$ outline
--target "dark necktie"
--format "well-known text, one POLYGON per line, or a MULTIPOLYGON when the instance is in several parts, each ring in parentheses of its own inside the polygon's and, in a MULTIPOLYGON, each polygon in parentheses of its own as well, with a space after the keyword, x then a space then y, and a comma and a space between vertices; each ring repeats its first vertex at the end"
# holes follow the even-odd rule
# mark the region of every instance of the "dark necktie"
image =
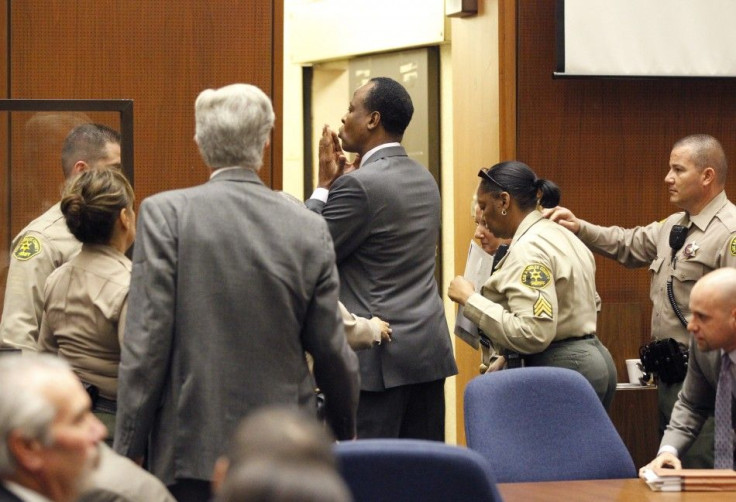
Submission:
POLYGON ((722 361, 717 388, 715 412, 715 462, 714 466, 718 469, 733 469, 734 442, 733 437, 734 432, 732 422, 731 412, 732 408, 732 388, 731 361, 728 353, 724 353, 722 357, 722 361))

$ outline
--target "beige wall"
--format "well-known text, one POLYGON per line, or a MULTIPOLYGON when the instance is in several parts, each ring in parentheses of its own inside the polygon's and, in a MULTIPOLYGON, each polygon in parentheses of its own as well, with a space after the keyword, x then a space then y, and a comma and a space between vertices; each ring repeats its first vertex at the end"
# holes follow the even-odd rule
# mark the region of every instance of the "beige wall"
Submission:
MULTIPOLYGON (((450 327, 454 326, 455 307, 446 297, 447 286, 455 273, 455 248, 453 175, 453 124, 452 101, 453 90, 452 71, 452 53, 449 41, 449 22, 444 20, 444 40, 440 45, 440 83, 441 176, 443 208, 442 231, 443 277, 442 294, 450 327)), ((291 8, 297 3, 302 9, 305 3, 300 0, 285 0, 284 97, 284 165, 283 190, 301 198, 305 182, 302 173, 303 165, 301 81, 301 63, 292 63, 293 44, 305 45, 311 42, 301 37, 295 41, 292 28, 297 11, 291 8)), ((315 146, 324 123, 338 128, 342 116, 346 111, 351 91, 348 86, 347 59, 340 59, 327 62, 313 61, 313 100, 312 104, 313 138, 315 146)), ((456 401, 455 378, 450 378, 446 384, 447 414, 446 440, 450 443, 456 443, 456 401)), ((366 12, 361 12, 364 2, 354 2, 351 12, 352 20, 375 14, 374 6, 367 3, 366 12)), ((385 39, 376 40, 376 50, 387 50, 385 39)), ((390 47, 393 51, 417 45, 409 42, 398 42, 407 44, 390 47)), ((423 0, 424 5, 435 4, 444 4, 444 0, 423 0)), ((314 180, 306 180, 307 187, 314 187, 314 180)), ((409 8, 416 2, 402 2, 409 8)), ((397 16, 395 7, 391 12, 391 16, 397 16)), ((362 33, 356 32, 353 37, 362 37, 362 33)), ((436 26, 436 19, 431 19, 432 26, 436 26)), ((320 39, 320 51, 325 46, 320 39)), ((341 49, 336 49, 334 54, 339 54, 341 49)), ((372 37, 367 33, 366 41, 372 37)), ((437 10, 435 5, 430 10, 437 10)), ((461 216, 466 216, 467 210, 461 216)), ((367 52, 359 55, 371 54, 367 52)))
MULTIPOLYGON (((454 241, 451 245, 454 252, 456 273, 462 274, 469 244, 475 229, 469 214, 470 200, 478 184, 477 174, 480 167, 488 167, 498 162, 500 157, 500 114, 501 102, 499 98, 500 51, 499 42, 503 37, 499 35, 499 8, 503 1, 493 0, 478 1, 479 6, 478 15, 465 18, 453 18, 452 23, 453 94, 452 109, 454 124, 454 167, 451 185, 455 201, 445 201, 444 208, 447 213, 455 215, 454 241)), ((468 381, 478 375, 479 354, 462 341, 455 345, 459 372, 456 381, 457 402, 456 415, 457 424, 456 435, 458 443, 465 444, 462 402, 462 394, 468 381)))

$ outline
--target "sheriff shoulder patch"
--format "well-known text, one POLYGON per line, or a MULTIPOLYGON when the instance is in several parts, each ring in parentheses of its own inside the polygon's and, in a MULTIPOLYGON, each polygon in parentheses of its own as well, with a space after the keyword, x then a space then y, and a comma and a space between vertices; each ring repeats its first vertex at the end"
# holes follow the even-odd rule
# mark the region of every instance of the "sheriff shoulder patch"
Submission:
POLYGON ((521 282, 525 285, 533 289, 541 289, 547 286, 551 280, 551 272, 545 265, 539 264, 530 264, 525 267, 521 275, 521 282))
POLYGON ((549 300, 543 295, 541 291, 538 291, 538 297, 536 301, 533 306, 534 317, 546 317, 553 320, 553 311, 552 306, 549 300))
POLYGON ((41 253, 41 243, 37 238, 30 236, 25 236, 18 244, 13 252, 13 256, 20 261, 26 261, 41 253))
POLYGON ((730 243, 730 253, 732 256, 736 256, 736 236, 734 237, 733 237, 730 243))

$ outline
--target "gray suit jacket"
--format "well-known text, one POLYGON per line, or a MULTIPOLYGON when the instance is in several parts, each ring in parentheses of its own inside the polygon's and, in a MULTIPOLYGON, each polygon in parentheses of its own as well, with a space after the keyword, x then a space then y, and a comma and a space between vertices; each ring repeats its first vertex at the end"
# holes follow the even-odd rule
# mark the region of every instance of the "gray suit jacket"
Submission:
MULTIPOLYGON (((698 435, 705 421, 714 414, 717 385, 719 376, 721 363, 720 359, 721 351, 717 350, 706 352, 700 351, 691 335, 687 374, 677 400, 674 406, 669 424, 662 438, 661 445, 668 445, 676 448, 680 456, 686 451, 698 435)), ((732 417, 736 418, 736 401, 732 400, 732 417)))
POLYGON ((332 241, 324 221, 273 193, 251 170, 237 169, 221 173, 204 185, 157 194, 144 200, 140 206, 126 326, 120 364, 115 451, 132 458, 143 456, 150 433, 149 467, 166 485, 183 478, 210 480, 215 460, 223 451, 238 421, 250 410, 268 403, 290 403, 315 411, 314 382, 307 367, 304 350, 314 356, 315 378, 327 401, 327 415, 339 439, 354 437, 358 392, 357 357, 347 345, 337 305, 339 283, 332 241))
POLYGON ((441 203, 437 184, 427 169, 408 157, 403 147, 387 147, 373 154, 361 168, 338 178, 330 189, 326 204, 314 199, 307 200, 307 206, 325 218, 334 241, 341 283, 340 298, 350 312, 363 317, 378 316, 391 323, 393 341, 359 353, 362 390, 379 391, 398 386, 432 381, 456 374, 457 370, 443 308, 434 276, 436 249, 440 230, 441 203))

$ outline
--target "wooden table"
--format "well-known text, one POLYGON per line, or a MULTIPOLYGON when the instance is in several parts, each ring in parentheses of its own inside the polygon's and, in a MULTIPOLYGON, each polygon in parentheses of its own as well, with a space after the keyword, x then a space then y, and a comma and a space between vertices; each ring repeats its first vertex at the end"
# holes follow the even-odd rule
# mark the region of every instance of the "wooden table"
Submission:
POLYGON ((502 483, 497 486, 505 502, 538 502, 617 501, 635 502, 640 501, 665 502, 701 502, 736 501, 736 491, 724 492, 656 492, 651 490, 642 479, 633 479, 566 481, 543 482, 525 483, 502 483))

